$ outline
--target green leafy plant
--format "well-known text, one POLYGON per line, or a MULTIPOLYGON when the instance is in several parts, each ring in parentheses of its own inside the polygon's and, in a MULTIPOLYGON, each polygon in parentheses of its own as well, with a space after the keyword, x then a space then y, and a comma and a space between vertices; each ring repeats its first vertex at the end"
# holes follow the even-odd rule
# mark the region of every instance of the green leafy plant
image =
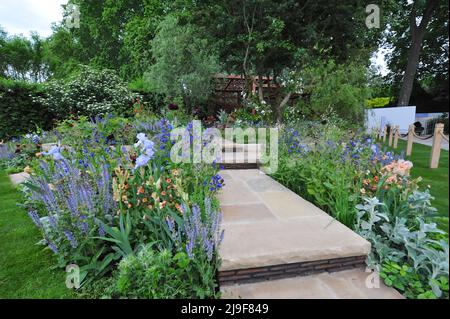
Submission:
POLYGON ((116 286, 116 293, 119 297, 136 298, 159 298, 163 299, 182 298, 201 298, 216 297, 216 292, 211 289, 205 290, 198 278, 204 276, 196 266, 195 261, 191 260, 185 252, 179 252, 174 254, 167 250, 158 252, 150 245, 144 245, 137 255, 131 255, 121 261, 119 265, 116 286))

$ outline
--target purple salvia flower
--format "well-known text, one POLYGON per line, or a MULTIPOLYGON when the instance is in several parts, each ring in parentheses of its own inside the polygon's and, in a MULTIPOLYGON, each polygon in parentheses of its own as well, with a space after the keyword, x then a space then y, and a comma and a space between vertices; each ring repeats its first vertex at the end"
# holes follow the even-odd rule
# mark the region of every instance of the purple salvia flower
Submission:
POLYGON ((100 222, 98 231, 100 236, 103 237, 107 234, 106 233, 103 227, 103 223, 102 225, 100 222))
POLYGON ((31 218, 33 222, 38 228, 42 228, 43 226, 39 216, 36 211, 32 210, 28 212, 29 217, 31 218))
POLYGON ((56 245, 52 242, 48 240, 47 239, 47 244, 50 249, 56 254, 58 254, 58 249, 56 245))
POLYGON ((63 232, 73 249, 78 247, 78 243, 72 232, 68 230, 66 230, 63 232))

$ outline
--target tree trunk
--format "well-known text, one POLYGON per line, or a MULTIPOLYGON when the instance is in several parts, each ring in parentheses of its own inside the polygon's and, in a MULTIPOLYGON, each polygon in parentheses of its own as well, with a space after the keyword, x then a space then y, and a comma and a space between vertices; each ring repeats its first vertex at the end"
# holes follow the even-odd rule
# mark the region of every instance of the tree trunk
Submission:
POLYGON ((398 102, 398 106, 408 106, 413 86, 414 80, 418 65, 422 43, 426 30, 428 24, 431 19, 434 10, 437 4, 437 0, 427 0, 425 10, 422 16, 421 22, 418 27, 416 23, 416 13, 415 4, 414 4, 411 12, 410 21, 411 43, 408 53, 407 66, 404 75, 401 89, 399 95, 398 102))
POLYGON ((292 92, 289 92, 283 99, 279 104, 277 108, 276 120, 278 125, 281 125, 282 121, 282 118, 285 105, 288 103, 291 96, 292 92))
POLYGON ((262 76, 260 75, 258 75, 258 95, 259 101, 261 104, 264 100, 263 83, 262 76))

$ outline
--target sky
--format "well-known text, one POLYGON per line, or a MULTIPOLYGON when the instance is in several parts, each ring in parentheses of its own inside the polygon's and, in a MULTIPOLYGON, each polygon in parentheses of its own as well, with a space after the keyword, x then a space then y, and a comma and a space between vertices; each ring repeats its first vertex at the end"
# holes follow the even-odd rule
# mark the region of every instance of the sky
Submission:
MULTIPOLYGON (((10 35, 21 34, 25 36, 29 36, 31 31, 37 31, 41 36, 46 37, 50 36, 52 32, 51 28, 52 22, 58 22, 62 20, 62 4, 66 4, 68 0, 0 0, 0 26, 10 35)), ((388 72, 384 58, 384 52, 380 48, 374 55, 371 60, 379 69, 382 76, 388 72)))
POLYGON ((9 35, 16 34, 21 34, 25 36, 29 36, 31 31, 37 31, 41 36, 46 37, 52 34, 51 24, 62 20, 62 9, 61 5, 67 3, 67 0, 0 0, 0 25, 9 35))

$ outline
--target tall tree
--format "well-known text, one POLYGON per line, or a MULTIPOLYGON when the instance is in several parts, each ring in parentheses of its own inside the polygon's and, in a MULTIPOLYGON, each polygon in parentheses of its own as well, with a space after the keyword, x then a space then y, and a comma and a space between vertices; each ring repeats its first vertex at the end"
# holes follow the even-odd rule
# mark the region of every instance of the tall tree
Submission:
POLYGON ((419 62, 420 53, 423 40, 427 31, 427 27, 431 20, 435 9, 438 3, 438 0, 427 0, 423 12, 418 16, 418 1, 414 1, 411 9, 409 23, 411 41, 408 52, 407 61, 407 65, 405 70, 401 87, 399 94, 398 101, 398 106, 405 106, 409 104, 415 76, 419 62), (419 19, 421 21, 417 24, 419 19))

